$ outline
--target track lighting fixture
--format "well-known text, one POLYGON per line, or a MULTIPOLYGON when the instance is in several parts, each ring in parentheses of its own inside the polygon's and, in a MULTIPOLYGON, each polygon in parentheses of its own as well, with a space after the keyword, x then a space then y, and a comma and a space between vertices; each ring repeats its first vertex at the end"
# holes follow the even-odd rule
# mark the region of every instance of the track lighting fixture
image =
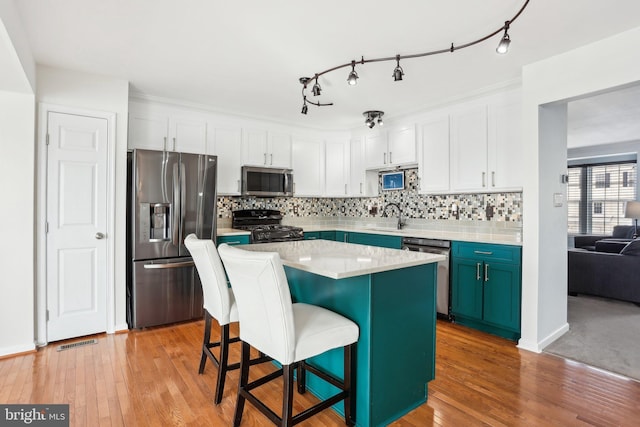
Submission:
POLYGON ((312 92, 314 96, 319 96, 321 93, 321 88, 318 82, 318 75, 316 75, 315 78, 315 83, 312 89, 312 92))
MULTIPOLYGON (((452 53, 458 50, 470 47, 480 43, 504 31, 496 51, 499 55, 507 53, 510 42, 510 37, 508 33, 510 26, 521 14, 527 6, 530 0, 525 0, 524 3, 512 19, 505 21, 505 24, 498 29, 483 37, 470 42, 457 45, 452 44, 446 48, 422 53, 403 55, 397 55, 394 57, 389 57, 366 59, 362 56, 360 61, 353 60, 347 63, 332 67, 316 74, 313 78, 315 82, 312 88, 312 92, 314 96, 319 96, 321 92, 321 88, 318 82, 318 77, 330 72, 347 67, 351 66, 351 70, 348 76, 347 81, 349 85, 356 85, 359 77, 355 69, 356 63, 362 64, 374 62, 392 61, 395 60, 397 64, 393 72, 394 81, 399 81, 403 80, 404 72, 400 64, 400 60, 418 58, 446 53, 452 53)), ((307 104, 311 104, 317 106, 324 106, 333 105, 333 103, 323 103, 306 100, 306 93, 307 85, 311 78, 302 76, 299 80, 303 86, 302 93, 304 101, 302 115, 307 113, 307 104)), ((376 116, 373 122, 366 122, 371 129, 375 124, 376 116)), ((381 120, 377 123, 382 125, 381 120)))
POLYGON ((357 73, 355 70, 355 61, 353 61, 351 62, 352 70, 349 74, 347 81, 349 85, 356 85, 357 83, 357 79, 359 78, 357 73))
POLYGON ((498 45, 495 51, 499 54, 505 54, 508 52, 508 48, 510 43, 510 37, 508 33, 508 32, 510 21, 506 21, 505 23, 504 30, 504 34, 498 45))
POLYGON ((384 114, 384 112, 376 110, 369 110, 371 111, 366 111, 362 114, 366 117, 365 124, 369 129, 373 128, 376 124, 376 123, 380 126, 384 125, 382 118, 384 114))
POLYGON ((404 72, 402 68, 399 63, 400 61, 400 55, 396 55, 397 66, 396 67, 393 72, 393 75, 394 81, 401 81, 403 78, 404 72))

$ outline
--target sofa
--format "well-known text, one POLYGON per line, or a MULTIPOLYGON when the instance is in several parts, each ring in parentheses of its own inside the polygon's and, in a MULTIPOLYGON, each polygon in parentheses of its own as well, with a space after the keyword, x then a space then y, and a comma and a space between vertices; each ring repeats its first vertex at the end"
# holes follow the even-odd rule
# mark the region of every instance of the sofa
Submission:
POLYGON ((582 249, 568 249, 568 295, 584 294, 632 302, 640 305, 640 239, 636 239, 626 243, 620 253, 601 252, 582 249))
POLYGON ((593 251, 619 253, 625 245, 633 239, 635 228, 633 225, 618 225, 614 227, 611 235, 578 235, 574 237, 574 244, 575 248, 593 251))

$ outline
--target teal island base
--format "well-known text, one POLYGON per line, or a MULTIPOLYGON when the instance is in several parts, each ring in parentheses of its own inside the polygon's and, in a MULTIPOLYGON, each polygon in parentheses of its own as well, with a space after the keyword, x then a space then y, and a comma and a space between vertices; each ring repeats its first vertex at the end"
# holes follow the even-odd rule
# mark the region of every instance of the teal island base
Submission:
MULTIPOLYGON (((383 426, 403 416, 427 400, 427 384, 435 377, 436 267, 436 263, 422 265, 340 279, 334 279, 289 267, 285 268, 294 302, 308 303, 325 307, 353 320, 359 325, 360 331, 356 357, 356 426, 383 426)), ((311 364, 329 372, 339 378, 343 378, 342 349, 336 349, 307 361, 311 364)), ((307 377, 307 386, 309 391, 322 399, 337 393, 337 389, 309 373, 307 377)), ((343 415, 343 403, 332 408, 343 415)))

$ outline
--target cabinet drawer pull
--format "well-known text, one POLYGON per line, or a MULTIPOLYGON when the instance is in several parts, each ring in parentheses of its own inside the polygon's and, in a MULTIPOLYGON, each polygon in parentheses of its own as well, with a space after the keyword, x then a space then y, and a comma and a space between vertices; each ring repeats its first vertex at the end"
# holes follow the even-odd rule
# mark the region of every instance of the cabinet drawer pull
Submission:
POLYGON ((476 266, 476 280, 480 280, 481 279, 480 272, 481 267, 481 263, 477 263, 476 266))
POLYGON ((363 188, 363 184, 361 181, 360 186, 360 194, 362 194, 363 193, 362 188, 363 188))
POLYGON ((474 252, 475 254, 486 255, 492 255, 492 252, 490 251, 483 251, 475 250, 474 252))
POLYGON ((389 152, 389 164, 392 164, 392 152, 389 152))
POLYGON ((227 241, 222 243, 227 243, 228 245, 232 245, 241 244, 241 242, 239 241, 227 241))
POLYGON ((487 264, 485 264, 484 273, 484 280, 486 283, 489 279, 488 275, 489 265, 487 264))
POLYGON ((482 187, 486 187, 486 172, 482 172, 482 187))
POLYGON ((495 171, 492 171, 492 187, 495 187, 495 171))

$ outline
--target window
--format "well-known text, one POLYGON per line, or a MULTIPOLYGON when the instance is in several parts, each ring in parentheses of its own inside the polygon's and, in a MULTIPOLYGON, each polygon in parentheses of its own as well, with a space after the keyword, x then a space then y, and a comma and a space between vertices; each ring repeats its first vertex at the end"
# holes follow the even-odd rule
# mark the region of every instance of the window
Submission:
POLYGON ((625 161, 613 163, 570 166, 568 172, 569 177, 568 188, 568 232, 574 234, 611 234, 614 226, 619 224, 632 225, 632 220, 624 217, 624 208, 626 200, 636 200, 636 162, 625 161))

